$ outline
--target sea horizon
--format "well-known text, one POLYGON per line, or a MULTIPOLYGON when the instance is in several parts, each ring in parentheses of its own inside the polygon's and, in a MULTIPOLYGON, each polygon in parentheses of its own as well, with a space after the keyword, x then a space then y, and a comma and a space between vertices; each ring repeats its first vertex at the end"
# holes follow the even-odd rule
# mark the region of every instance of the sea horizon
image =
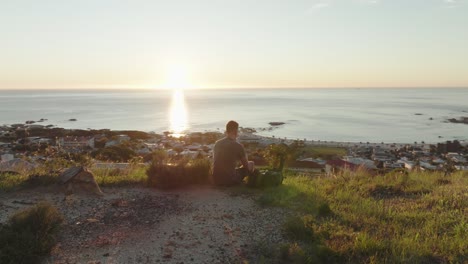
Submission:
POLYGON ((241 126, 258 129, 261 136, 273 136, 282 138, 350 142, 383 142, 408 143, 424 141, 430 143, 443 142, 449 140, 468 140, 468 125, 448 123, 449 118, 460 118, 468 115, 468 108, 463 99, 468 97, 468 88, 279 88, 257 88, 229 89, 186 89, 176 96, 174 90, 155 89, 151 90, 141 89, 61 89, 0 90, 0 97, 3 102, 0 106, 0 112, 9 114, 2 114, 0 124, 24 123, 29 120, 49 119, 39 124, 59 126, 70 129, 92 129, 137 130, 160 133, 164 131, 188 132, 223 131, 225 122, 232 119, 239 121, 241 126), (285 125, 271 128, 268 122, 284 122, 285 125))

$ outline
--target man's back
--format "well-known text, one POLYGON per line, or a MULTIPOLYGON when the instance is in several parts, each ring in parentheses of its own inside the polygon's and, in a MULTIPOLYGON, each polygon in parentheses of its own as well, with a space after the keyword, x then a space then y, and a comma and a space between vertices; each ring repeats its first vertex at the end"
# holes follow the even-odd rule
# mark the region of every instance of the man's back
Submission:
POLYGON ((236 170, 235 170, 237 163, 241 158, 245 157, 245 151, 242 145, 237 142, 229 137, 224 138, 219 140, 215 143, 214 150, 213 178, 216 184, 231 184, 236 183, 236 170))

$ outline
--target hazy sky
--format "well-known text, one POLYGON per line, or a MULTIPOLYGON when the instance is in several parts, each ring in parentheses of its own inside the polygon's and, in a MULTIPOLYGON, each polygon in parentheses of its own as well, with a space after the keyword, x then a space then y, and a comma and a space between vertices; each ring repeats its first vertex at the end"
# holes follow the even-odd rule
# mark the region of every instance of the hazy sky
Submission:
POLYGON ((166 0, 126 0, 0 0, 0 88, 148 88, 165 86, 173 68, 185 70, 187 82, 196 87, 410 87, 429 86, 433 87, 468 86, 468 0, 249 0, 166 0))

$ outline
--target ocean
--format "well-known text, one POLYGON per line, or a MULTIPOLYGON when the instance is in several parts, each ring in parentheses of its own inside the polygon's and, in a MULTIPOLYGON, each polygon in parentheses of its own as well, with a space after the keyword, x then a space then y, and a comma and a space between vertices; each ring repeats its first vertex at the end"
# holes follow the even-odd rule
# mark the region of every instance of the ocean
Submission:
POLYGON ((230 120, 237 120, 242 127, 249 127, 257 129, 261 135, 286 138, 330 141, 407 143, 420 142, 433 143, 456 139, 461 141, 468 140, 468 125, 451 123, 446 122, 448 118, 458 118, 468 115, 468 89, 402 89, 333 89, 249 89, 191 90, 180 91, 160 90, 0 90, 0 124, 23 123, 28 120, 48 119, 42 125, 53 125, 64 128, 130 130, 153 131, 159 133, 164 131, 185 132, 223 131, 225 123, 230 120), (270 130, 269 122, 284 122, 285 124, 270 130))

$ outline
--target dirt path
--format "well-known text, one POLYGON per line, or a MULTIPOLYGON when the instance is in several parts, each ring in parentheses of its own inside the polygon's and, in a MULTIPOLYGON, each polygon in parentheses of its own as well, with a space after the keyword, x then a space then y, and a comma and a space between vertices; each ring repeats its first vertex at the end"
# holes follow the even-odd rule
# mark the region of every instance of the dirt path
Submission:
POLYGON ((257 263, 259 255, 258 249, 263 245, 281 243, 283 239, 281 235, 281 226, 286 216, 283 210, 276 208, 262 208, 256 204, 253 197, 249 195, 234 195, 229 191, 208 187, 198 187, 179 191, 165 192, 143 188, 130 188, 104 189, 105 194, 103 198, 71 195, 67 198, 62 194, 32 190, 0 195, 0 222, 4 222, 10 214, 18 209, 28 206, 42 200, 46 200, 56 205, 65 216, 66 222, 60 234, 58 243, 47 262, 52 263, 241 263, 246 260, 251 263, 257 263))

